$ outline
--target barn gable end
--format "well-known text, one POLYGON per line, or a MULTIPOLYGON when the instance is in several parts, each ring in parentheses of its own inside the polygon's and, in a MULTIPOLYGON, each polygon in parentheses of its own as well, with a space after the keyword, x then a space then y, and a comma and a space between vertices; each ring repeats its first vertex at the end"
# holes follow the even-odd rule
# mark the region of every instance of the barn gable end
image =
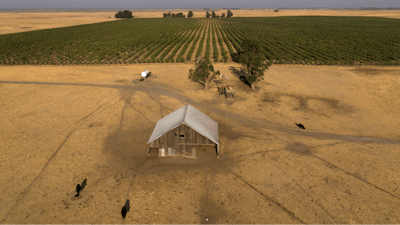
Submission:
POLYGON ((175 111, 158 121, 148 142, 150 144, 150 148, 157 148, 166 150, 169 149, 178 153, 187 154, 194 154, 198 145, 216 145, 219 150, 218 123, 214 120, 205 114, 190 105, 186 105, 175 111))

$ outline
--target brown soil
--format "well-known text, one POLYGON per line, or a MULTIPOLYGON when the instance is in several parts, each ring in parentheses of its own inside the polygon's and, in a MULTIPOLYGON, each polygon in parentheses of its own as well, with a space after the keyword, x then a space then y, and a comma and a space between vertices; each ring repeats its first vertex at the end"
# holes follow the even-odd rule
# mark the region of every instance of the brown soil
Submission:
POLYGON ((247 223, 400 223, 398 208, 400 203, 399 176, 400 138, 398 113, 400 109, 400 67, 271 66, 264 80, 256 85, 257 90, 253 91, 239 80, 239 65, 218 63, 214 67, 229 77, 228 83, 236 88, 236 99, 228 100, 219 97, 214 82, 206 92, 201 84, 188 81, 188 72, 192 64, 142 64, 123 66, 0 66, 0 193, 0 223, 247 223), (171 158, 149 158, 147 142, 156 123, 162 117, 188 103, 212 117, 218 122, 222 156, 218 159, 211 153, 199 159, 171 158), (87 177, 87 184, 79 198, 75 198, 75 185, 87 177), (119 212, 127 199, 131 200, 131 207, 124 222, 119 212), (138 82, 141 70, 149 68, 153 75, 142 83, 138 82), (302 123, 307 129, 300 130, 294 123, 302 123))
POLYGON ((115 15, 115 13, 109 12, 0 12, 0 35, 2 34, 24 32, 35 30, 54 28, 78 25, 96 23, 116 20, 111 18, 115 15))

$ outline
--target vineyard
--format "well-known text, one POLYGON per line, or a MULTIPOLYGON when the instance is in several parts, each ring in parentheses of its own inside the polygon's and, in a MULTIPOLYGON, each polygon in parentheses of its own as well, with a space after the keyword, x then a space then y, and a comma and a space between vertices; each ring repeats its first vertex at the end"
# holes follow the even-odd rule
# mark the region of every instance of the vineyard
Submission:
POLYGON ((53 65, 161 63, 194 61, 195 58, 200 56, 215 62, 226 62, 231 60, 233 54, 241 50, 241 42, 246 39, 256 39, 262 46, 261 51, 270 63, 279 64, 353 65, 400 65, 400 20, 384 18, 360 17, 274 17, 262 18, 255 18, 195 19, 132 19, 69 27, 2 35, 0 37, 0 65, 53 65))

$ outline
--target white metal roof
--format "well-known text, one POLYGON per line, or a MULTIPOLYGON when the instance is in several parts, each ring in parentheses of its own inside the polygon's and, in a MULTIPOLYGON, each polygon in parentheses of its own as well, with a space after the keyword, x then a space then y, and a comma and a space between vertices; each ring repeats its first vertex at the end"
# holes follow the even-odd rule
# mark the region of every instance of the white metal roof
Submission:
POLYGON ((188 104, 187 104, 166 116, 158 121, 148 142, 149 143, 157 139, 169 131, 177 127, 182 124, 186 125, 213 142, 219 145, 218 123, 207 115, 188 104))

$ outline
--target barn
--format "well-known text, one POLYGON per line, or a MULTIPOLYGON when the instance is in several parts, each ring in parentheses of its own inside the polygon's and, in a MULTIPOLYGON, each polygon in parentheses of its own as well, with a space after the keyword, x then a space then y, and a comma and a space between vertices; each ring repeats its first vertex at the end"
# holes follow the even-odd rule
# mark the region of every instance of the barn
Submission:
POLYGON ((159 120, 156 125, 148 142, 149 146, 149 152, 158 152, 159 156, 169 156, 182 155, 196 157, 198 148, 203 145, 214 146, 218 157, 220 153, 220 148, 218 130, 218 123, 207 115, 188 104, 187 104, 159 120))

